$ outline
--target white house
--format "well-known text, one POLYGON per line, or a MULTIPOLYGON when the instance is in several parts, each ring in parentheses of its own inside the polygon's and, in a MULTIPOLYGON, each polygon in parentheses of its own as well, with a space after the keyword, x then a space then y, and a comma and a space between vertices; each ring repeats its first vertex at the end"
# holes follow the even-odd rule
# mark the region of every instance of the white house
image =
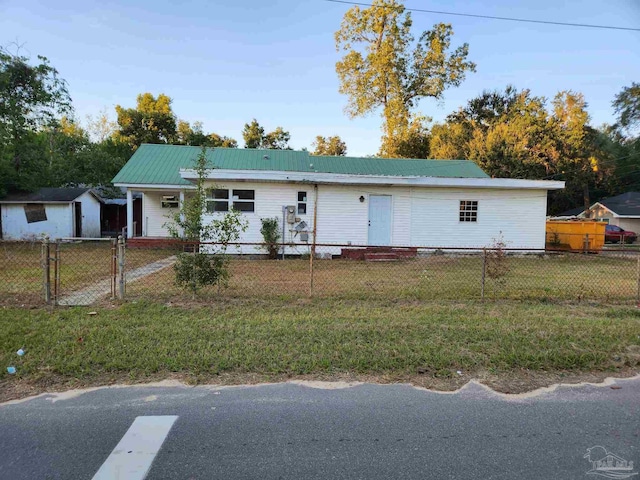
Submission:
MULTIPOLYGON (((597 202, 590 207, 590 218, 594 218, 605 222, 609 224, 618 226, 626 230, 636 232, 640 232, 640 192, 627 192, 620 195, 603 199, 597 202)), ((585 211, 578 216, 585 217, 585 211)))
MULTIPOLYGON (((547 191, 564 188, 564 182, 489 178, 475 163, 465 160, 420 160, 314 156, 302 151, 214 148, 208 150, 207 157, 212 169, 208 171, 207 219, 233 208, 240 210, 248 221, 249 227, 242 237, 241 242, 258 243, 263 241, 260 232, 261 218, 276 217, 284 228, 286 242, 307 244, 314 241, 328 249, 329 245, 443 247, 474 248, 491 245, 500 235, 511 248, 544 249, 547 191)), ((134 191, 142 193, 142 218, 134 219, 133 208, 128 208, 128 225, 142 221, 142 237, 168 237, 166 223, 192 189, 197 176, 192 166, 202 149, 195 147, 145 144, 141 146, 113 180, 116 186, 125 187, 130 197, 134 191)), ((254 253, 257 247, 244 246, 242 253, 254 253)))
POLYGON ((7 240, 33 239, 45 235, 52 239, 68 237, 100 237, 100 202, 97 196, 88 188, 43 188, 35 192, 10 195, 0 200, 0 231, 2 239, 7 240))

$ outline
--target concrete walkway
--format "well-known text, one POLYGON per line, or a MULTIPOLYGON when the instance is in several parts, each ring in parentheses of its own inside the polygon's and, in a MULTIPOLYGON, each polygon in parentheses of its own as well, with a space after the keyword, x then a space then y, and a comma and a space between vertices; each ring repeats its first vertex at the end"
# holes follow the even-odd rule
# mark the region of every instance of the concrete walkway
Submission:
MULTIPOLYGON (((87 306, 106 296, 111 294, 111 279, 106 279, 97 282, 82 289, 74 292, 59 299, 58 304, 64 306, 87 306)), ((130 271, 125 271, 125 280, 126 284, 139 280, 166 268, 174 264, 176 260, 176 256, 171 256, 166 258, 143 266, 130 271)))

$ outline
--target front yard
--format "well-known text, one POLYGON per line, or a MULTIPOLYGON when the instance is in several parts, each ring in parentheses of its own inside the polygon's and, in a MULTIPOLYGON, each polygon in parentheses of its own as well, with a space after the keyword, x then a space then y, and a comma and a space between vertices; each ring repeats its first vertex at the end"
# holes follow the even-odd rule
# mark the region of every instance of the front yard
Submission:
POLYGON ((288 378, 347 378, 386 381, 408 381, 421 385, 452 388, 475 377, 501 385, 499 378, 514 378, 515 384, 502 384, 502 390, 513 391, 530 388, 538 384, 521 384, 522 377, 558 378, 564 375, 628 374, 640 367, 640 313, 635 307, 505 302, 486 304, 471 302, 421 304, 413 301, 357 300, 301 299, 289 302, 261 300, 230 300, 211 307, 182 307, 138 302, 114 307, 28 310, 4 307, 0 312, 0 360, 0 397, 6 399, 43 390, 119 382, 135 382, 176 376, 189 382, 234 383, 281 380, 288 378), (18 369, 13 377, 5 371, 11 364, 18 369), (23 347, 27 354, 19 358, 14 352, 23 347))

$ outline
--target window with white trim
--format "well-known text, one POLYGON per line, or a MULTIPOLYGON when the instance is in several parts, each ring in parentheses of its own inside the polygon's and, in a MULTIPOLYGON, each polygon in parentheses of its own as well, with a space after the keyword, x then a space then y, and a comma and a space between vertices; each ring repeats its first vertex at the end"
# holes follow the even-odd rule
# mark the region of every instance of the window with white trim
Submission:
POLYGON ((232 208, 242 212, 255 212, 255 191, 251 190, 235 189, 231 190, 225 189, 211 189, 207 191, 206 206, 207 213, 222 212, 227 212, 232 208))
POLYGON ((297 205, 297 213, 300 214, 306 214, 307 212, 307 192, 298 192, 297 205))
POLYGON ((239 211, 244 212, 255 212, 255 190, 239 190, 234 189, 232 192, 233 196, 233 208, 239 211))
POLYGON ((229 212, 229 190, 225 189, 207 189, 206 204, 206 210, 208 213, 219 212, 229 212))
POLYGON ((175 195, 169 196, 171 195, 163 195, 162 198, 161 204, 161 208, 178 208, 179 206, 179 200, 177 196, 175 195))
POLYGON ((478 206, 478 201, 466 200, 460 200, 459 222, 477 222, 478 206))

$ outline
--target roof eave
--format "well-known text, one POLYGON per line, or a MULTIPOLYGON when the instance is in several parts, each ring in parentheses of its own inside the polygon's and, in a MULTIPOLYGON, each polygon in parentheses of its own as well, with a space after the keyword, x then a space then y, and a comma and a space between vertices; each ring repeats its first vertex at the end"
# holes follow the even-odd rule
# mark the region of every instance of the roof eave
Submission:
MULTIPOLYGON (((216 180, 297 183, 359 185, 434 187, 479 188, 557 190, 565 187, 565 181, 553 181, 510 179, 500 179, 476 177, 431 177, 409 176, 359 175, 310 172, 299 172, 216 169, 208 172, 207 179, 216 180)), ((197 172, 192 169, 180 169, 181 177, 187 180, 193 180, 197 178, 197 172)))

